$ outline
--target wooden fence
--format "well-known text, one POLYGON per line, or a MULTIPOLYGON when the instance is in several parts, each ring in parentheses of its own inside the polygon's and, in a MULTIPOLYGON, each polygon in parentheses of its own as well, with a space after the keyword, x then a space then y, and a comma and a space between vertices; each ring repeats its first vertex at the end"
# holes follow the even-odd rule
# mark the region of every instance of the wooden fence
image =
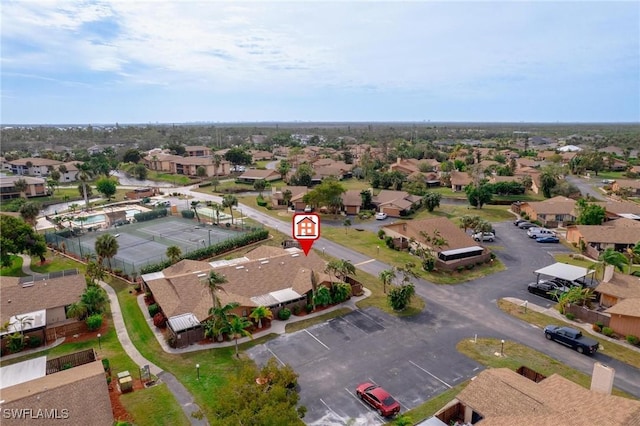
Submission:
POLYGON ((97 359, 96 355, 93 349, 89 349, 78 352, 52 359, 46 361, 46 373, 47 375, 59 372, 60 371, 71 368, 90 363, 97 359))
POLYGON ((522 366, 515 371, 522 376, 523 376, 537 383, 538 383, 546 378, 547 377, 525 366, 522 366))
POLYGON ((71 336, 84 333, 88 331, 87 327, 85 322, 81 321, 75 321, 56 326, 48 327, 46 330, 46 338, 47 342, 55 341, 57 338, 71 336))
POLYGON ((597 311, 591 310, 584 306, 570 305, 564 310, 568 313, 575 315, 575 317, 583 322, 593 324, 597 322, 601 322, 605 327, 608 327, 610 322, 610 315, 597 311))

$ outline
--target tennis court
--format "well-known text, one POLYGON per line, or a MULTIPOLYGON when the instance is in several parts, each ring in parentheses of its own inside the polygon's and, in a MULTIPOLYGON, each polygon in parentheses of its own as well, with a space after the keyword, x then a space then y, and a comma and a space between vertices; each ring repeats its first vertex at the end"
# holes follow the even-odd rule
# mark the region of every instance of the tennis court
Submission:
POLYGON ((117 237, 119 247, 117 255, 111 260, 112 268, 121 270, 128 274, 139 271, 145 265, 158 263, 167 259, 166 251, 169 246, 178 246, 184 254, 215 244, 221 241, 239 236, 243 232, 197 222, 191 219, 186 219, 178 217, 167 217, 124 225, 97 232, 89 232, 79 237, 65 241, 66 248, 82 256, 95 252, 95 240, 106 232, 117 237))

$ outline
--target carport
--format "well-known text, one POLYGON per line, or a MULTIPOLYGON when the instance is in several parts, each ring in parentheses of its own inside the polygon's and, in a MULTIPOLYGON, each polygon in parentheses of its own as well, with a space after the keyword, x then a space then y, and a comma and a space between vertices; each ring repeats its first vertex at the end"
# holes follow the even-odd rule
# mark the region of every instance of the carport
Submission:
POLYGON ((576 281, 582 279, 587 284, 587 276, 591 275, 591 279, 589 284, 593 284, 594 280, 595 270, 591 270, 587 268, 567 264, 559 262, 553 264, 537 270, 533 273, 537 273, 537 281, 540 281, 540 275, 544 275, 562 279, 568 281, 576 281))

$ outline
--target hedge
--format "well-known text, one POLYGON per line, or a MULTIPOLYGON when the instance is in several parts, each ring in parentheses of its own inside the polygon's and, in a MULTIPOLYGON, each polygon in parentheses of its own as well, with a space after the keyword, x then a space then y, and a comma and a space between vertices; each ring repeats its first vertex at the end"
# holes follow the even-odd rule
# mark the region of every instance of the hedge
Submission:
POLYGON ((181 210, 181 216, 184 218, 189 219, 193 219, 195 216, 195 212, 191 210, 181 210))
POLYGON ((134 219, 138 222, 148 221, 151 220, 162 217, 166 217, 168 212, 166 208, 159 208, 150 211, 138 213, 134 215, 134 219))
MULTIPOLYGON (((268 238, 269 231, 265 229, 258 229, 234 238, 231 238, 208 247, 204 247, 190 252, 182 256, 180 259, 199 260, 219 255, 224 253, 268 238)), ((148 265, 141 268, 141 274, 145 274, 155 272, 159 272, 173 264, 170 259, 160 263, 148 265)))

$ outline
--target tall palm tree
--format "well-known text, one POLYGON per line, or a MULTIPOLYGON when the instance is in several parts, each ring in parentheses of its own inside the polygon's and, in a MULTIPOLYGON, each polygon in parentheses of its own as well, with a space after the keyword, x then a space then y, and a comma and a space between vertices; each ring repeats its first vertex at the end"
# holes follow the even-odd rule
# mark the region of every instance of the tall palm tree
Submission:
POLYGON ((356 269, 354 265, 349 260, 341 259, 338 263, 338 269, 337 271, 341 278, 343 282, 346 282, 346 279, 348 275, 355 275, 356 273, 356 269))
POLYGON ((222 208, 223 207, 219 204, 214 202, 210 205, 213 210, 215 214, 215 221, 216 225, 219 225, 220 211, 222 208))
POLYGON ((197 207, 199 203, 200 202, 196 200, 191 202, 191 208, 194 212, 196 218, 198 222, 199 223, 200 223, 200 219, 199 215, 197 211, 197 207))
POLYGON ((24 221, 34 227, 36 223, 36 219, 40 213, 41 207, 39 203, 35 202, 27 202, 20 207, 19 212, 24 221))
POLYGON ((174 245, 169 247, 168 247, 166 251, 166 255, 171 261, 171 263, 177 263, 182 255, 182 251, 181 251, 180 247, 174 245))
POLYGON ((387 294, 386 293, 386 289, 387 285, 390 285, 396 277, 396 273, 394 269, 388 269, 381 271, 379 275, 379 279, 383 282, 383 293, 387 294))
POLYGON ((259 306, 253 310, 249 316, 251 318, 258 322, 258 329, 262 329, 262 320, 267 319, 271 320, 273 317, 272 311, 267 307, 263 306, 259 306))
POLYGON ((599 259, 604 265, 610 265, 624 273, 624 268, 628 263, 627 257, 623 254, 611 248, 607 248, 605 251, 600 254, 599 259))
POLYGON ((633 266, 635 261, 636 263, 640 261, 640 241, 634 245, 634 246, 627 249, 627 255, 629 259, 629 274, 633 274, 633 266))
MULTIPOLYGON (((92 283, 96 284, 98 280, 99 281, 104 279, 106 275, 102 264, 93 260, 88 260, 86 268, 86 275, 90 278, 92 283)), ((87 255, 91 256, 91 252, 87 255)))
POLYGON ((212 161, 214 168, 214 176, 218 176, 218 171, 220 166, 222 162, 222 157, 218 154, 216 154, 212 156, 212 161))
POLYGON ((21 178, 17 180, 16 180, 13 185, 15 190, 19 192, 21 198, 26 198, 26 192, 28 188, 28 184, 25 179, 21 178))
POLYGON ((209 309, 209 313, 212 317, 207 337, 218 337, 219 340, 222 340, 222 334, 228 331, 230 322, 230 318, 237 315, 229 312, 240 305, 235 302, 233 302, 220 307, 213 307, 209 309))
POLYGON ((231 223, 234 224, 233 207, 238 205, 238 201, 236 197, 232 194, 228 194, 223 196, 223 199, 222 204, 223 208, 229 208, 230 213, 231 217, 231 223))
POLYGON ((210 292, 212 299, 213 309, 219 308, 219 299, 216 294, 217 291, 224 291, 224 289, 221 285, 228 282, 226 277, 213 270, 210 271, 205 283, 210 292))
POLYGON ((117 239, 113 235, 109 234, 104 234, 96 239, 94 247, 96 252, 99 257, 103 259, 107 259, 110 271, 112 269, 111 260, 118 252, 119 246, 117 239))
POLYGON ((231 319, 228 330, 230 335, 235 341, 235 345, 236 357, 239 357, 238 346, 238 339, 244 337, 249 337, 253 339, 252 335, 246 328, 252 325, 247 318, 235 316, 231 319))
POLYGON ((83 196, 85 203, 85 207, 88 211, 89 209, 88 195, 87 186, 92 176, 92 170, 90 165, 85 162, 77 165, 78 171, 76 177, 81 183, 83 191, 83 196))

